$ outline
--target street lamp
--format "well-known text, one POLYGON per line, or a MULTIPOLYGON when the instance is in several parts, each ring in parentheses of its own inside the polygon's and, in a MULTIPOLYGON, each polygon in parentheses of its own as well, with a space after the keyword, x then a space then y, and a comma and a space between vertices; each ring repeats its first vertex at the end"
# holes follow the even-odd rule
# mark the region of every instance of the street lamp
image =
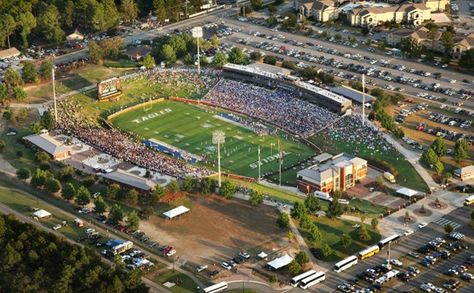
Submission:
POLYGON ((192 30, 192 37, 196 38, 197 42, 197 58, 198 74, 200 74, 200 56, 199 43, 199 39, 203 37, 203 32, 202 27, 194 27, 192 30))
POLYGON ((224 143, 225 141, 225 134, 223 131, 217 130, 213 132, 212 137, 212 142, 213 144, 217 144, 218 164, 218 186, 220 189, 221 185, 221 176, 220 157, 220 145, 224 143))

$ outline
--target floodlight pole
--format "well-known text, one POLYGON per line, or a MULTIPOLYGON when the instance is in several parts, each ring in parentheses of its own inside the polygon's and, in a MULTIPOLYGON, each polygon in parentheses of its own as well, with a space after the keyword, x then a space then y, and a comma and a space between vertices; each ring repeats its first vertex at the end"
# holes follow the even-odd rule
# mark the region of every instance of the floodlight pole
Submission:
POLYGON ((260 150, 260 146, 258 146, 258 183, 260 183, 261 173, 261 168, 260 164, 261 160, 260 153, 261 155, 260 150))
POLYGON ((197 61, 198 73, 200 76, 201 71, 200 73, 200 54, 199 45, 200 41, 199 43, 199 38, 197 38, 197 61))
POLYGON ((363 91, 362 98, 362 126, 365 126, 365 76, 366 75, 362 74, 362 87, 363 91))
POLYGON ((282 165, 282 155, 280 143, 280 140, 278 140, 278 144, 279 160, 279 186, 281 186, 281 181, 282 165))
POLYGON ((198 74, 200 74, 200 56, 199 43, 200 43, 199 39, 203 37, 203 34, 202 27, 197 26, 192 29, 192 36, 197 39, 197 60, 198 74))
POLYGON ((53 94, 54 112, 55 121, 57 124, 58 119, 57 112, 57 103, 56 99, 55 82, 55 68, 53 63, 52 70, 52 82, 53 94))
POLYGON ((225 142, 225 133, 222 131, 218 130, 213 132, 212 141, 215 144, 217 144, 218 165, 218 186, 220 189, 221 185, 221 172, 220 153, 220 145, 225 142))

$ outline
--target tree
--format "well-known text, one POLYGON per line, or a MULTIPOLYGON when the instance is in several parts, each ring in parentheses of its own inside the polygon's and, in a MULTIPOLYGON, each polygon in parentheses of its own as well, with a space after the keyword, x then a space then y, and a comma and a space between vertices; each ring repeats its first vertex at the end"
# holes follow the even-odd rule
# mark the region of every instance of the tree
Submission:
POLYGON ((321 246, 321 253, 324 259, 325 258, 326 258, 333 254, 333 249, 326 243, 322 243, 321 246))
POLYGON ((445 144, 443 139, 441 137, 437 137, 430 147, 431 147, 438 157, 441 157, 445 155, 447 151, 447 148, 445 144))
POLYGON ((21 102, 27 99, 27 94, 22 87, 18 86, 16 86, 13 90, 13 96, 16 101, 21 102))
POLYGON ((454 227, 450 224, 449 223, 444 226, 444 231, 448 234, 452 233, 454 229, 454 227))
POLYGON ((450 52, 452 49, 454 45, 453 34, 451 31, 445 30, 441 35, 440 40, 443 45, 445 49, 445 52, 450 52))
POLYGON ((106 193, 106 197, 109 199, 116 199, 121 189, 120 185, 116 183, 111 183, 107 188, 106 193))
POLYGON ((68 180, 72 178, 74 173, 74 168, 68 165, 63 167, 62 167, 59 172, 59 177, 63 180, 68 180))
POLYGON ((4 81, 6 85, 9 89, 11 89, 22 84, 22 79, 20 75, 17 71, 10 67, 5 71, 4 77, 4 81))
POLYGON ((163 21, 165 20, 167 15, 165 5, 165 1, 163 0, 153 0, 153 6, 152 4, 155 13, 158 19, 158 20, 163 21))
POLYGON ((101 65, 103 61, 104 56, 104 52, 102 48, 99 46, 97 42, 93 41, 91 41, 88 46, 89 48, 89 55, 91 62, 96 64, 101 65))
POLYGON ((405 53, 408 57, 418 58, 420 57, 422 53, 422 49, 418 44, 416 40, 410 37, 409 38, 405 38, 401 40, 400 45, 400 47, 405 53))
POLYGON ((277 283, 278 281, 278 277, 274 274, 269 277, 269 282, 272 283, 277 283))
POLYGON ((289 222, 290 220, 288 214, 284 212, 281 212, 277 220, 277 224, 280 228, 285 229, 289 227, 289 222))
POLYGON ((122 19, 126 22, 131 22, 137 18, 138 16, 138 9, 137 5, 134 0, 122 0, 121 3, 120 10, 122 19))
POLYGON ((254 190, 252 190, 250 194, 250 201, 251 205, 256 206, 262 203, 264 199, 264 197, 262 193, 258 191, 254 190))
POLYGON ((341 197, 337 194, 335 194, 332 201, 329 204, 327 212, 327 216, 331 218, 335 218, 340 217, 343 213, 343 207, 339 202, 339 198, 341 197))
POLYGON ((55 123, 55 122, 54 118, 50 111, 45 111, 42 116, 41 115, 40 122, 41 126, 45 129, 50 130, 54 127, 55 123))
POLYGON ((462 67, 468 69, 474 69, 474 49, 470 49, 468 50, 463 52, 460 59, 458 63, 460 67, 462 67))
POLYGON ((342 247, 347 248, 352 244, 352 238, 347 234, 343 234, 340 239, 340 243, 342 247))
POLYGON ((180 189, 180 188, 176 180, 171 180, 166 187, 168 192, 173 194, 177 193, 180 189))
POLYGON ((7 13, 0 16, 0 46, 5 46, 5 42, 7 39, 8 47, 10 47, 10 35, 15 31, 16 27, 17 24, 15 20, 11 15, 7 13))
POLYGON ((101 196, 97 196, 94 200, 94 210, 99 214, 103 214, 107 209, 107 205, 103 198, 101 196))
POLYGON ((275 14, 277 11, 277 7, 274 5, 268 5, 268 10, 270 13, 271 14, 275 14))
POLYGON ((435 152, 432 148, 428 148, 423 154, 421 158, 421 160, 425 163, 429 165, 433 165, 437 163, 439 159, 435 152))
POLYGON ((127 227, 132 230, 134 230, 138 229, 139 225, 139 221, 140 221, 139 217, 136 211, 133 211, 129 213, 127 217, 127 227))
POLYGON ((247 62, 247 58, 244 52, 238 47, 233 47, 230 52, 228 58, 229 62, 236 64, 246 64, 247 62))
POLYGON ((151 69, 155 67, 155 60, 153 56, 149 55, 145 56, 143 60, 143 64, 147 69, 151 69))
POLYGON ((304 202, 308 210, 313 213, 320 210, 321 209, 321 205, 319 200, 314 194, 310 193, 311 194, 308 194, 304 202))
POLYGON ((213 184, 212 180, 210 178, 206 177, 201 180, 201 192, 203 195, 207 195, 211 193, 212 192, 213 184))
POLYGON ((309 260, 310 260, 308 255, 305 251, 301 251, 295 256, 295 260, 301 265, 303 265, 309 262, 309 260))
POLYGON ((434 169, 437 175, 441 175, 444 169, 444 167, 443 163, 439 160, 434 164, 434 169))
POLYGON ((192 192, 194 189, 194 183, 195 183, 193 178, 189 176, 186 176, 184 179, 183 187, 184 191, 188 192, 192 192))
POLYGON ((367 229, 365 224, 361 224, 361 225, 358 230, 358 236, 360 241, 367 241, 371 240, 371 237, 367 229))
POLYGON ((313 222, 310 228, 308 238, 311 242, 320 241, 322 237, 321 233, 318 227, 313 222))
POLYGON ((22 78, 24 82, 31 83, 35 83, 37 80, 38 76, 38 72, 34 63, 30 61, 26 61, 23 66, 22 73, 22 78))
POLYGON ((223 183, 222 181, 221 189, 220 187, 219 193, 223 196, 228 199, 232 197, 235 193, 237 189, 237 188, 234 183, 233 183, 229 181, 224 181, 223 183))
POLYGON ((65 34, 61 28, 59 22, 60 18, 61 18, 58 10, 56 6, 52 5, 48 5, 45 11, 42 12, 38 18, 38 28, 42 36, 47 42, 52 42, 57 44, 64 40, 65 34))
POLYGON ((25 180, 29 178, 30 178, 30 171, 28 169, 24 168, 21 168, 16 171, 17 178, 21 180, 25 180))
POLYGON ((50 160, 50 155, 47 153, 43 151, 38 151, 35 156, 35 160, 41 164, 44 163, 48 163, 50 160))
POLYGON ((162 47, 161 54, 162 60, 168 65, 174 64, 176 61, 176 53, 173 48, 170 45, 166 44, 162 47))
POLYGON ((297 275, 301 272, 302 269, 300 264, 295 260, 293 260, 288 266, 288 270, 289 272, 292 276, 297 275))
POLYGON ((3 83, 0 83, 0 103, 2 103, 6 101, 8 97, 8 90, 7 86, 3 83))
POLYGON ((80 186, 78 190, 77 189, 76 199, 76 203, 81 206, 83 206, 89 204, 91 200, 91 196, 89 190, 84 186, 80 186))
POLYGON ((135 191, 137 190, 132 188, 132 189, 129 190, 126 195, 126 200, 129 205, 134 206, 138 203, 138 199, 139 195, 137 191, 135 191))
POLYGON ((41 64, 39 70, 39 74, 42 79, 47 80, 51 79, 53 66, 52 62, 48 60, 44 60, 41 64))
POLYGON ((56 193, 60 191, 62 186, 61 187, 61 183, 57 179, 53 178, 49 178, 45 183, 45 190, 51 193, 56 193))
POLYGON ((118 224, 123 219, 124 215, 122 209, 116 204, 115 204, 110 208, 109 215, 109 220, 114 224, 118 224))
POLYGON ((215 66, 218 68, 222 68, 224 65, 228 63, 228 60, 226 54, 223 52, 217 52, 214 57, 213 62, 214 66, 215 66))
POLYGON ((455 144, 453 158, 459 163, 468 157, 467 150, 468 147, 467 144, 466 140, 462 139, 459 139, 455 144))
POLYGON ((259 10, 263 8, 263 0, 251 0, 250 2, 253 9, 255 10, 259 10))
POLYGON ((275 65, 277 61, 276 57, 272 55, 266 55, 264 58, 264 63, 272 65, 275 65))
POLYGON ((295 202, 291 211, 291 217, 292 217, 298 220, 302 220, 307 213, 307 209, 304 203, 298 202, 299 201, 295 202))
POLYGON ((214 34, 211 40, 211 43, 213 47, 217 48, 219 45, 219 39, 216 34, 214 34))
POLYGON ((62 190, 62 197, 67 200, 71 200, 75 198, 76 194, 76 190, 73 184, 71 183, 66 183, 62 190))
POLYGON ((376 229, 378 225, 378 223, 379 223, 377 218, 373 218, 371 221, 371 227, 374 229, 376 229))
POLYGON ((164 194, 165 193, 164 188, 157 184, 155 187, 155 189, 150 195, 150 203, 151 205, 155 205, 159 202, 161 198, 164 194))
POLYGON ((254 51, 250 53, 250 59, 253 60, 257 61, 259 62, 262 58, 262 54, 258 51, 254 51))
POLYGON ((32 177, 31 182, 30 182, 32 186, 38 188, 44 186, 45 183, 47 179, 46 173, 45 171, 40 169, 36 169, 32 177))

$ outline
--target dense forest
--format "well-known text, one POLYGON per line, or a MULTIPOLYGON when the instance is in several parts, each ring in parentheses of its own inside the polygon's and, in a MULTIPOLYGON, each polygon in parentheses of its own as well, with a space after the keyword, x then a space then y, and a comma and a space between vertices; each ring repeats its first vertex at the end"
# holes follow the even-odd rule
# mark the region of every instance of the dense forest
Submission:
POLYGON ((135 270, 130 273, 112 269, 101 260, 98 254, 76 245, 72 245, 65 240, 40 230, 29 224, 25 224, 18 221, 12 216, 0 216, 0 258, 0 292, 148 292, 148 288, 141 281, 140 271, 135 270))
POLYGON ((199 0, 93 0, 0 0, 0 47, 16 46, 22 48, 28 47, 32 42, 44 44, 51 43, 58 43, 64 40, 65 35, 77 29, 84 33, 96 33, 110 30, 118 26, 122 22, 130 22, 139 17, 144 17, 152 15, 157 16, 159 21, 169 20, 174 21, 178 20, 193 12, 197 11, 204 1, 199 0))

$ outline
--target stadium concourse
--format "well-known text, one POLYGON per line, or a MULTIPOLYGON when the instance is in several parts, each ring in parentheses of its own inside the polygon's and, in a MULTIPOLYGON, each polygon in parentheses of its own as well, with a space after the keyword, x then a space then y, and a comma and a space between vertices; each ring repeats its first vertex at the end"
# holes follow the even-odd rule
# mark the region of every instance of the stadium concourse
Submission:
MULTIPOLYGON (((144 78, 150 81, 150 86, 154 84, 164 84, 171 85, 177 89, 181 87, 191 87, 195 98, 203 97, 201 101, 207 104, 244 114, 255 119, 270 123, 295 135, 305 138, 311 136, 319 130, 335 122, 339 116, 314 104, 300 99, 288 90, 282 89, 269 89, 224 78, 219 70, 205 69, 200 76, 195 70, 186 68, 166 69, 155 69, 141 73, 133 78, 136 80, 144 78)), ((81 105, 64 99, 59 104, 59 117, 57 127, 68 135, 72 135, 106 153, 122 160, 150 170, 175 177, 181 178, 186 176, 201 177, 210 175, 213 171, 202 167, 198 167, 165 155, 145 146, 134 134, 123 133, 116 129, 100 127, 92 118, 84 119, 80 112, 81 105)), ((150 99, 157 98, 150 95, 150 99)))

